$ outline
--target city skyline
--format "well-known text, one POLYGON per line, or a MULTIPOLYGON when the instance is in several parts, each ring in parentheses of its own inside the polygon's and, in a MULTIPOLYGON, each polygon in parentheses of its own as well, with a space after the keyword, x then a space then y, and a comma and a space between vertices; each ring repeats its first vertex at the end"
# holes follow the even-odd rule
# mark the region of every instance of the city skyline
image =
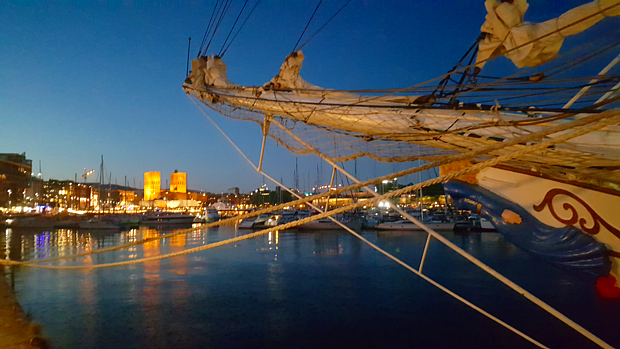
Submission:
MULTIPOLYGON (((0 30, 3 34, 3 51, 0 55, 0 123, 3 135, 0 139, 0 152, 26 154, 33 162, 33 172, 37 172, 40 159, 44 179, 73 179, 87 169, 97 169, 102 155, 113 182, 123 183, 124 178, 141 178, 145 171, 171 173, 176 169, 188 173, 188 189, 221 192, 235 185, 246 193, 258 187, 264 180, 227 141, 180 88, 186 74, 188 37, 192 37, 190 58, 194 58, 215 3, 198 1, 178 4, 106 3, 27 4, 20 2, 0 3, 0 30)), ((478 36, 486 13, 482 2, 476 5, 455 1, 444 3, 440 10, 436 5, 403 2, 353 1, 303 48, 305 59, 301 74, 307 81, 326 88, 349 89, 406 87, 439 76, 450 70, 478 36)), ((303 31, 318 2, 289 2, 285 3, 260 3, 223 58, 231 81, 246 85, 262 85, 273 77, 303 31)), ((267 144, 263 168, 269 175, 291 188, 297 159, 301 186, 328 182, 331 168, 313 156, 295 156, 270 139, 267 144)), ((258 164, 262 139, 259 125, 229 119, 210 111, 206 111, 254 163, 258 164)), ((366 158, 343 164, 347 170, 364 180, 406 168, 413 164, 377 163, 366 158)), ((563 4, 531 4, 525 19, 534 22, 553 18, 585 1, 571 1, 563 4)), ((319 29, 347 1, 334 1, 321 4, 302 42, 319 29)), ((208 53, 219 51, 243 3, 234 3, 208 53)), ((567 39, 563 50, 568 50, 613 27, 617 20, 611 19, 594 27, 584 36, 567 39)), ((506 76, 518 70, 503 56, 486 65, 485 75, 506 76)), ((593 62, 591 75, 607 63, 593 62)), ((436 176, 433 171, 422 173, 422 180, 436 176)), ((417 174, 403 182, 417 182, 417 174)))

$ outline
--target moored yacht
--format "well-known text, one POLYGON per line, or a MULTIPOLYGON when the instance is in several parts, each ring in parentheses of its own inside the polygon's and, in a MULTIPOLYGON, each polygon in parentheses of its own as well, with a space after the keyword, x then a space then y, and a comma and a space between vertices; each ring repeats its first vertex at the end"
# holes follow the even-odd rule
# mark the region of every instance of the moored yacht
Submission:
POLYGON ((210 223, 219 221, 221 218, 217 209, 213 208, 208 208, 201 213, 200 213, 196 216, 194 222, 201 223, 210 223))
POLYGON ((270 217, 266 222, 265 220, 264 226, 275 226, 288 223, 297 220, 297 213, 294 211, 282 211, 274 214, 270 216, 270 217))
MULTIPOLYGON (((407 220, 399 220, 394 222, 387 222, 381 223, 376 226, 376 229, 381 230, 401 230, 422 231, 423 229, 411 221, 407 220)), ((445 230, 453 231, 455 224, 454 222, 446 222, 428 221, 422 223, 429 228, 436 231, 440 230, 447 231, 445 230)))
POLYGON ((239 229, 261 229, 265 227, 265 223, 270 219, 271 215, 267 214, 261 214, 258 216, 245 219, 240 222, 237 227, 239 229))
MULTIPOLYGON (((305 230, 338 230, 345 229, 340 225, 327 217, 302 224, 297 228, 305 230)), ((332 217, 340 223, 353 230, 359 230, 362 228, 363 220, 361 216, 357 215, 337 215, 332 217)))
POLYGON ((176 224, 182 224, 191 225, 194 221, 195 217, 192 215, 183 213, 163 212, 154 212, 143 216, 142 221, 143 224, 161 225, 176 224))

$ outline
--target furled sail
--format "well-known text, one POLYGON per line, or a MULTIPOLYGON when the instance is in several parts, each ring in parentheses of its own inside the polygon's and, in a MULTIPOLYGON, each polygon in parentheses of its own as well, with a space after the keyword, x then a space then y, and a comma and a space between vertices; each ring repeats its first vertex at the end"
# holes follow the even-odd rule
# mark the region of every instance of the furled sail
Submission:
MULTIPOLYGON (((207 106, 229 117, 254 121, 263 126, 265 116, 281 118, 284 124, 318 150, 339 161, 365 156, 384 161, 411 161, 417 159, 432 160, 450 154, 472 150, 567 122, 566 118, 543 114, 531 115, 526 113, 494 110, 447 108, 426 108, 435 101, 427 95, 402 95, 364 96, 349 92, 324 89, 311 84, 300 77, 299 72, 304 55, 299 51, 288 56, 279 74, 263 86, 242 86, 231 83, 227 76, 225 63, 218 56, 200 57, 192 61, 193 70, 183 87, 190 94, 194 95, 207 106)), ((602 130, 579 137, 544 152, 527 155, 519 160, 521 167, 550 172, 552 164, 579 170, 557 173, 577 180, 574 174, 580 171, 583 179, 616 183, 620 184, 620 173, 599 170, 620 168, 620 127, 610 126, 602 130)), ((293 152, 300 154, 308 153, 308 149, 285 131, 272 127, 269 132, 270 136, 293 152)), ((497 156, 501 153, 493 153, 488 156, 497 156)))
POLYGON ((581 33, 607 16, 620 16, 620 0, 596 0, 573 9, 556 18, 540 23, 523 22, 525 13, 529 6, 526 0, 502 1, 488 0, 484 3, 487 10, 486 20, 481 28, 481 32, 488 34, 479 44, 479 50, 476 59, 476 67, 481 69, 488 59, 503 55, 510 59, 517 67, 534 66, 550 61, 557 55, 563 43, 565 37, 581 33))
MULTIPOLYGON (((198 57, 192 61, 192 71, 183 85, 184 90, 208 107, 230 118, 253 121, 262 126, 264 132, 295 154, 306 154, 318 151, 334 161, 345 161, 365 156, 381 161, 398 162, 418 160, 437 160, 449 155, 471 151, 542 131, 597 113, 619 114, 620 109, 614 109, 619 97, 606 93, 593 108, 591 99, 618 87, 614 78, 591 80, 590 76, 577 79, 548 78, 541 82, 527 75, 516 75, 510 79, 500 79, 483 84, 479 82, 453 86, 454 90, 451 94, 437 93, 437 86, 422 85, 410 88, 389 90, 341 91, 323 88, 312 84, 300 76, 304 55, 300 50, 287 56, 277 75, 261 86, 245 86, 232 83, 228 78, 226 64, 216 55, 198 57), (562 104, 554 109, 536 108, 570 98, 586 84, 592 88, 586 95, 591 98, 585 109, 563 110, 562 104), (263 127, 276 119, 280 127, 263 127), (460 96, 467 97, 469 103, 459 102, 460 96)), ((574 57, 556 56, 565 36, 578 33, 602 18, 620 13, 620 0, 601 0, 573 9, 557 19, 539 24, 523 23, 523 16, 529 4, 523 0, 501 4, 489 0, 486 5, 490 13, 482 30, 490 33, 480 45, 479 59, 505 53, 518 65, 537 64, 553 58, 550 69, 562 70, 565 65, 575 66, 574 57), (531 45, 518 46, 531 40, 531 45)), ((620 190, 620 127, 612 125, 511 161, 509 165, 546 174, 559 179, 574 180, 620 190)), ((617 40, 610 36, 596 48, 589 47, 573 50, 573 54, 596 54, 618 46, 617 40)), ((524 143, 507 149, 489 152, 485 157, 496 157, 528 145, 524 143)), ((546 136, 550 140, 560 134, 546 136)), ((534 138, 533 143, 542 141, 534 138)))

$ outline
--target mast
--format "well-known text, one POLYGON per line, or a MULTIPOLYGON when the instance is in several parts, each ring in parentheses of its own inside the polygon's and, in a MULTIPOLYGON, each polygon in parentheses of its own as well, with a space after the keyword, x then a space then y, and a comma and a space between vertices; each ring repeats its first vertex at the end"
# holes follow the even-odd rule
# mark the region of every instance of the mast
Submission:
MULTIPOLYGON (((106 197, 106 203, 110 204, 110 195, 112 191, 111 186, 111 173, 110 171, 109 178, 109 182, 108 191, 106 197)), ((109 207, 108 212, 110 212, 110 208, 109 207)))
POLYGON ((319 165, 317 165, 317 170, 316 185, 317 191, 320 184, 320 178, 319 165))
POLYGON ((99 211, 101 214, 102 206, 102 198, 103 194, 102 190, 104 185, 105 179, 105 175, 103 171, 104 167, 103 159, 103 155, 101 155, 100 173, 99 184, 99 199, 98 197, 99 205, 99 211))
MULTIPOLYGON (((423 216, 423 197, 422 188, 421 186, 419 191, 420 199, 420 221, 424 221, 423 216)), ((418 171, 419 183, 422 183, 421 178, 421 171, 418 171)), ((418 160, 418 167, 422 166, 421 165, 421 163, 419 159, 418 160)))
POLYGON ((294 185, 296 190, 299 190, 299 180, 298 163, 298 159, 296 156, 296 161, 294 177, 294 185))

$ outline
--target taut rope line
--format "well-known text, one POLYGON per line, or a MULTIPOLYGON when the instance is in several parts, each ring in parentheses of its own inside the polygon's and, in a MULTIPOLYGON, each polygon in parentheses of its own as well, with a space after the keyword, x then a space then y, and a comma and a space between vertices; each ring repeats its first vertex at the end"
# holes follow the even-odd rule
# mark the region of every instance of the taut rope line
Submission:
MULTIPOLYGON (((399 177, 433 168, 456 161, 469 160, 484 154, 518 144, 540 139, 548 135, 603 120, 613 116, 613 110, 599 114, 593 115, 545 130, 509 140, 465 153, 448 156, 444 159, 417 167, 404 170, 358 183, 329 192, 321 194, 259 210, 246 214, 220 221, 202 225, 196 228, 180 230, 176 232, 155 237, 102 249, 67 256, 24 262, 13 262, 23 265, 29 265, 87 256, 117 250, 142 244, 151 241, 158 240, 226 224, 236 222, 236 221, 281 209, 291 205, 295 205, 304 204, 313 200, 318 199, 352 190, 356 190, 368 185, 380 183, 384 180, 399 177)), ((192 97, 192 100, 211 121, 216 127, 233 145, 238 152, 253 166, 253 164, 208 115, 192 97)))
MULTIPOLYGON (((504 155, 472 166, 453 173, 382 195, 366 201, 357 203, 296 221, 242 236, 174 253, 121 262, 100 264, 88 266, 49 266, 37 265, 8 261, 0 261, 0 263, 8 265, 26 265, 31 267, 49 269, 88 269, 127 265, 140 263, 188 254, 263 235, 272 231, 294 227, 308 222, 327 217, 369 204, 374 204, 381 200, 398 196, 418 189, 422 187, 446 181, 468 173, 474 172, 510 159, 521 156, 527 153, 544 149, 550 146, 616 123, 620 121, 619 112, 606 113, 606 120, 600 120, 595 123, 585 126, 550 140, 526 147, 509 155, 504 155)), ((497 319, 438 284, 431 279, 422 275, 412 267, 407 268, 413 272, 420 275, 424 279, 486 316, 525 338, 540 347, 544 346, 497 319)), ((600 339, 588 337, 596 343, 603 347, 612 348, 600 339)), ((372 247, 382 251, 375 246, 371 244, 372 247)), ((393 255, 392 259, 397 260, 393 255)), ((387 254, 384 250, 382 253, 387 254)), ((588 333, 585 329, 582 330, 588 333)))
MULTIPOLYGON (((428 233, 428 237, 425 246, 419 271, 415 273, 421 276, 421 272, 430 240, 431 235, 450 248, 509 287, 520 294, 533 303, 537 305, 598 345, 605 348, 610 346, 599 338, 581 326, 529 292, 480 261, 476 258, 467 253, 444 237, 426 226, 397 206, 393 207, 398 213, 418 226, 428 233)), ((354 181, 358 182, 358 180, 336 164, 323 156, 320 152, 308 145, 287 129, 276 121, 272 121, 278 126, 286 131, 309 149, 314 151, 316 155, 322 158, 354 181)), ((376 197, 380 196, 368 187, 363 188, 376 197)), ((352 233, 365 241, 362 237, 353 232, 352 233)), ((538 345, 537 341, 533 343, 538 345)))

